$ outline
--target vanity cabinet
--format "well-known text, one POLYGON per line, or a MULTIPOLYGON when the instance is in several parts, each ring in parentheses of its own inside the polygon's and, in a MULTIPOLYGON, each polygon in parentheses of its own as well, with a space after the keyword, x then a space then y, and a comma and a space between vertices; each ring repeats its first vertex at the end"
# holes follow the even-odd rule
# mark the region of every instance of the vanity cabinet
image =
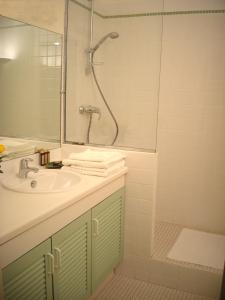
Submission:
POLYGON ((22 300, 38 300, 42 299, 51 300, 66 300, 71 299, 80 300, 87 299, 90 294, 91 288, 91 211, 89 211, 59 231, 50 238, 42 243, 8 266, 3 271, 3 281, 6 300, 13 300, 17 299, 22 300))
POLYGON ((94 291, 107 276, 107 275, 111 273, 115 267, 120 261, 122 257, 123 253, 123 210, 124 212, 123 190, 120 190, 115 193, 102 202, 92 209, 92 291, 94 291))
POLYGON ((12 300, 19 299, 23 300, 28 299, 34 299, 38 300, 43 299, 52 299, 52 281, 53 261, 53 257, 51 253, 51 240, 49 239, 44 242, 27 253, 17 260, 6 267, 3 271, 3 281, 4 287, 5 299, 10 299, 12 300))
POLYGON ((79 300, 86 299, 90 295, 91 287, 91 211, 89 211, 61 230, 52 237, 52 249, 54 257, 54 272, 53 276, 54 296, 54 300, 63 300, 74 299, 79 300))
POLYGON ((5 297, 6 300, 28 300, 33 299, 38 300, 42 299, 67 300, 69 299, 80 300, 88 299, 91 294, 107 276, 120 261, 123 253, 123 188, 113 194, 78 218, 57 232, 51 237, 3 269, 3 281, 5 297))

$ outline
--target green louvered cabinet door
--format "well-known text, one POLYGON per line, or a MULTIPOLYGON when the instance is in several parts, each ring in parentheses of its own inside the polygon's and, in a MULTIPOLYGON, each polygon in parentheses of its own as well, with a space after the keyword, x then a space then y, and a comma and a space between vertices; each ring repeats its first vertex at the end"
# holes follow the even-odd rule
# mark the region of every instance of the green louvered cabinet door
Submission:
POLYGON ((51 254, 51 240, 49 239, 39 245, 3 269, 3 280, 4 292, 5 300, 42 300, 46 299, 49 300, 53 299, 52 294, 52 283, 53 261, 53 257, 51 254))
POLYGON ((53 277, 54 295, 54 300, 82 300, 87 299, 90 294, 91 280, 91 210, 74 221, 52 236, 52 249, 54 257, 54 263, 55 265, 53 277))
POLYGON ((102 283, 109 273, 110 274, 113 270, 113 269, 120 261, 122 257, 123 253, 123 230, 124 196, 124 190, 122 189, 107 198, 102 202, 92 209, 92 292, 102 283))

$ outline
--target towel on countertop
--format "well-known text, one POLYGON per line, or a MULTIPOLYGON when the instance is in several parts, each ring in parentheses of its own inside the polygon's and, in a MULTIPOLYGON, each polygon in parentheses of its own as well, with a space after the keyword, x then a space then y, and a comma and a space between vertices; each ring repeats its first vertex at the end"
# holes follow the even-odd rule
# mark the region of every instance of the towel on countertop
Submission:
POLYGON ((126 156, 119 152, 107 151, 100 151, 88 149, 87 150, 77 153, 72 153, 70 154, 69 159, 75 160, 78 161, 98 162, 108 162, 112 160, 117 160, 125 158, 125 157, 126 156))
POLYGON ((88 149, 84 151, 77 153, 71 153, 68 159, 64 159, 62 162, 65 167, 62 167, 72 170, 70 171, 78 172, 85 175, 91 175, 105 177, 112 174, 125 166, 125 155, 119 152, 109 151, 100 151, 88 149))
POLYGON ((61 169, 77 172, 84 175, 92 175, 96 176, 105 177, 111 175, 120 169, 124 167, 124 161, 121 161, 108 168, 100 168, 82 167, 77 166, 71 165, 73 166, 65 166, 61 169))

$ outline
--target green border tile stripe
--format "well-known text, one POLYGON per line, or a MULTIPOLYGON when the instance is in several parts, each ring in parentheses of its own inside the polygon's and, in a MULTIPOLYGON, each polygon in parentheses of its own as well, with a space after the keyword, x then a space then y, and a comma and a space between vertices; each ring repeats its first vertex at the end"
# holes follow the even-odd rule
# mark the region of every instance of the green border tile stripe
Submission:
POLYGON ((201 10, 185 11, 178 11, 166 12, 162 12, 162 15, 169 15, 184 14, 205 14, 220 13, 225 13, 225 9, 220 9, 222 10, 201 10))
MULTIPOLYGON (((71 0, 69 1, 73 2, 79 6, 89 11, 91 11, 91 9, 87 6, 75 0, 71 0)), ((101 14, 96 11, 94 11, 94 14, 102 18, 105 18, 105 16, 101 14)))
MULTIPOLYGON (((180 15, 201 14, 210 14, 221 13, 225 13, 225 9, 222 9, 218 10, 199 10, 181 11, 177 11, 157 12, 150 12, 133 14, 129 14, 113 15, 103 15, 95 11, 94 12, 96 15, 104 19, 123 18, 140 17, 157 16, 161 16, 180 15)), ((90 8, 81 3, 76 0, 69 0, 71 1, 83 8, 89 11, 91 10, 90 8)))
POLYGON ((194 10, 192 11, 177 11, 159 12, 153 12, 136 14, 118 15, 113 15, 103 16, 104 19, 121 18, 141 17, 154 16, 161 16, 178 15, 197 14, 204 14, 221 13, 225 13, 225 10, 194 10))

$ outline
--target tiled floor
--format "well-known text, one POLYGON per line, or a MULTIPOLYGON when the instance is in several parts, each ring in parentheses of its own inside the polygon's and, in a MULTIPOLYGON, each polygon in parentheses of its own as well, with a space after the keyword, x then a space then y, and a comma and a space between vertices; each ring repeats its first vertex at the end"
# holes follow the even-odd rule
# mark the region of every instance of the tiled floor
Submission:
MULTIPOLYGON (((118 273, 105 287, 98 295, 95 299, 98 300, 216 300, 214 299, 197 295, 179 290, 168 288, 164 286, 129 278, 124 276, 118 273)), ((165 262, 169 264, 174 264, 186 267, 190 269, 196 269, 201 271, 205 271, 215 273, 219 275, 223 272, 220 270, 204 266, 197 265, 185 262, 181 262, 172 260, 166 257, 169 251, 175 242, 181 231, 182 227, 174 224, 164 223, 157 223, 156 226, 153 259, 165 262)))
POLYGON ((210 298, 204 297, 173 289, 153 284, 132 279, 122 276, 116 275, 105 287, 95 299, 98 300, 213 300, 210 298))

